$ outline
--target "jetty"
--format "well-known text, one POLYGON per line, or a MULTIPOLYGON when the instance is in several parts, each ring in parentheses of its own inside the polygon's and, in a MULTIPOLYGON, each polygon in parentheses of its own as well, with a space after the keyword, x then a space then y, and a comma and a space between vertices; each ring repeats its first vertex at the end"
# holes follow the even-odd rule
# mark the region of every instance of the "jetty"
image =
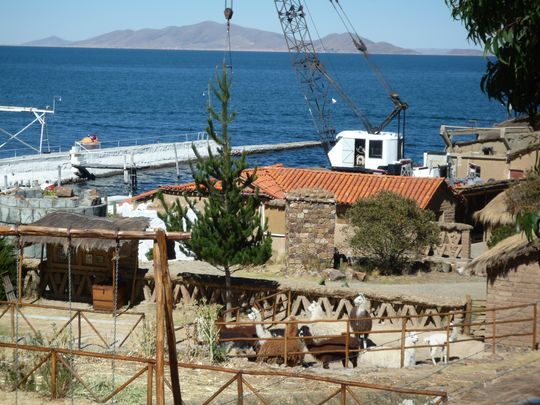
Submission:
MULTIPOLYGON (((192 148, 193 145, 202 156, 208 156, 208 151, 217 152, 217 144, 209 139, 202 139, 199 135, 199 139, 188 141, 146 144, 142 145, 113 147, 91 150, 72 148, 72 151, 45 153, 0 159, 0 189, 4 190, 19 186, 33 186, 47 184, 62 184, 78 182, 86 178, 103 177, 118 175, 127 171, 153 169, 176 166, 178 173, 179 165, 184 164, 196 158, 192 148)), ((233 154, 256 154, 320 146, 320 142, 316 141, 297 142, 238 146, 233 147, 233 154)))

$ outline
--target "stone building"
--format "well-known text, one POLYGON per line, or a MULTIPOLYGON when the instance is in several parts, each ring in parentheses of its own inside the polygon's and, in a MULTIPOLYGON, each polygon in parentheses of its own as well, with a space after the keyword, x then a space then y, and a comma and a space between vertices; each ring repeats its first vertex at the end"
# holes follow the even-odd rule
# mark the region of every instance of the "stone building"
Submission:
MULTIPOLYGON (((273 260, 279 262, 287 263, 287 247, 292 245, 288 240, 290 226, 287 211, 287 196, 297 190, 311 190, 324 191, 325 195, 332 195, 335 202, 335 215, 334 240, 331 251, 335 246, 341 251, 346 248, 346 231, 347 225, 346 212, 359 199, 374 196, 380 191, 390 191, 414 200, 420 208, 432 211, 438 221, 449 224, 455 222, 455 214, 458 201, 443 178, 423 178, 367 174, 348 172, 341 172, 319 169, 286 168, 280 165, 257 168, 257 179, 254 184, 259 188, 259 194, 264 203, 260 210, 272 235, 273 260)), ((132 202, 140 202, 151 199, 158 191, 171 196, 194 193, 195 188, 193 183, 175 186, 163 186, 158 190, 154 190, 128 200, 132 202)), ((300 233, 306 236, 306 231, 300 233)), ((252 193, 253 189, 245 192, 252 193)), ((311 215, 310 208, 306 208, 311 215)))
MULTIPOLYGON (((74 213, 89 216, 98 216, 102 217, 106 216, 106 204, 103 203, 100 197, 94 189, 86 190, 76 197, 68 187, 63 189, 70 192, 63 197, 59 195, 48 195, 38 188, 36 189, 20 189, 8 194, 0 195, 0 225, 27 225, 39 220, 50 213, 57 212, 74 213)), ((25 257, 32 258, 39 258, 41 254, 41 248, 29 247, 25 249, 25 257)))
POLYGON ((307 189, 299 189, 286 194, 286 229, 285 252, 287 268, 290 271, 315 269, 313 270, 322 270, 326 268, 331 268, 333 264, 336 209, 336 204, 333 194, 325 190, 307 189))
MULTIPOLYGON (((528 319, 528 321, 509 323, 501 323, 496 326, 496 336, 513 335, 506 338, 501 338, 498 344, 519 347, 532 347, 533 343, 532 333, 534 329, 532 320, 535 315, 534 307, 536 304, 536 347, 540 339, 540 315, 538 311, 540 303, 540 240, 536 239, 530 244, 522 234, 518 234, 506 239, 470 263, 467 270, 475 274, 487 274, 488 281, 487 290, 487 309, 507 307, 519 305, 527 305, 527 307, 496 311, 495 319, 501 321, 528 319), (526 333, 530 334, 523 336, 512 336, 526 333)), ((493 312, 488 311, 486 318, 488 323, 486 329, 486 342, 490 342, 493 336, 492 327, 489 323, 493 321, 493 312)))

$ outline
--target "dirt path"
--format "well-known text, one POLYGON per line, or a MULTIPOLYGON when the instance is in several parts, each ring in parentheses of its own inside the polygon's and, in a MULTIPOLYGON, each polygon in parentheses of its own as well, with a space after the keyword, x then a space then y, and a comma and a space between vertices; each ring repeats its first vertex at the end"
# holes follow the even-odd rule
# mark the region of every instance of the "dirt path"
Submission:
MULTIPOLYGON (((276 266, 266 266, 262 269, 237 271, 234 276, 269 279, 278 281, 284 287, 330 293, 335 292, 344 292, 348 293, 362 292, 368 295, 375 295, 384 297, 391 300, 410 300, 430 302, 436 302, 441 305, 463 305, 468 294, 474 299, 486 299, 486 282, 484 278, 463 276, 455 273, 421 273, 417 275, 393 277, 380 277, 372 281, 362 282, 355 280, 347 281, 347 287, 340 281, 327 281, 325 286, 319 285, 320 277, 310 276, 295 276, 285 278, 280 272, 280 268, 276 266)), ((171 275, 175 276, 184 272, 222 275, 224 274, 205 262, 196 261, 184 262, 170 262, 171 275)))

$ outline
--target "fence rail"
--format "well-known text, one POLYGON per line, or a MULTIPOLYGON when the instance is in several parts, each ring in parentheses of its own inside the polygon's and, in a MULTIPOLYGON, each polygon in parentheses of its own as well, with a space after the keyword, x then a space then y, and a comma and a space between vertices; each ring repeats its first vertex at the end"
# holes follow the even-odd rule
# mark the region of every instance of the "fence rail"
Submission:
MULTIPOLYGON (((100 341, 105 349, 110 349, 114 344, 118 350, 126 343, 133 334, 136 329, 145 319, 145 314, 137 312, 122 312, 117 314, 117 318, 124 317, 135 317, 134 323, 127 333, 119 343, 113 341, 109 342, 98 329, 95 324, 95 320, 91 320, 88 314, 92 314, 107 315, 108 313, 87 309, 71 309, 71 316, 56 332, 52 338, 50 338, 50 343, 54 342, 62 333, 67 327, 76 322, 76 333, 74 337, 77 342, 77 347, 81 350, 83 337, 82 332, 83 323, 89 326, 95 335, 100 341)), ((39 327, 36 327, 22 311, 22 309, 27 308, 51 310, 69 312, 68 308, 57 306, 13 302, 7 301, 0 301, 0 322, 8 312, 10 315, 10 323, 8 329, 12 341, 15 341, 16 328, 15 327, 15 318, 20 317, 31 331, 34 337, 38 336, 39 327)))
MULTIPOLYGON (((466 330, 474 326, 492 327, 492 335, 486 338, 485 342, 492 344, 492 353, 496 353, 497 344, 502 344, 501 339, 510 337, 531 336, 530 350, 537 350, 537 328, 538 318, 537 303, 532 303, 496 308, 489 308, 476 310, 470 309, 439 314, 449 320, 446 326, 422 328, 408 326, 410 318, 421 317, 425 315, 413 315, 405 317, 394 316, 390 317, 377 317, 354 319, 326 319, 320 320, 268 321, 254 322, 250 321, 216 322, 218 329, 226 330, 237 326, 260 325, 264 328, 278 325, 285 325, 285 332, 289 325, 297 325, 328 324, 341 324, 344 332, 338 335, 332 334, 312 336, 319 340, 336 338, 345 336, 343 350, 308 351, 313 354, 326 353, 339 353, 343 354, 346 368, 348 367, 349 355, 356 353, 384 351, 392 350, 400 352, 400 366, 404 368, 404 357, 405 349, 419 348, 444 347, 448 358, 450 358, 451 344, 469 341, 476 341, 484 339, 470 338, 458 339, 453 342, 450 338, 451 334, 450 321, 461 315, 466 315, 464 319, 470 319, 474 315, 481 313, 493 313, 491 322, 487 319, 483 322, 462 322, 456 325, 466 330), (366 334, 393 334, 400 333, 400 339, 389 339, 388 343, 399 341, 399 346, 377 346, 366 349, 356 349, 351 346, 350 340, 347 336, 356 336, 366 334), (420 332, 425 333, 446 332, 446 340, 443 344, 406 346, 406 332, 420 332), (351 321, 360 321, 370 319, 377 321, 395 320, 400 319, 401 329, 391 329, 364 331, 353 331, 350 325, 351 321), (529 307, 533 314, 529 317, 521 317, 509 319, 497 317, 497 312, 512 310, 520 310, 524 311, 529 307), (508 333, 497 333, 497 325, 508 325, 511 324, 522 324, 529 325, 526 332, 519 331, 508 333)), ((221 343, 232 342, 259 342, 263 344, 268 341, 281 342, 283 360, 283 364, 287 364, 288 357, 305 353, 288 351, 292 341, 296 341, 303 338, 298 336, 289 336, 285 333, 283 337, 267 337, 255 338, 245 337, 220 339, 221 343)), ((247 355, 237 355, 237 357, 254 357, 247 355)), ((257 358, 277 356, 261 356, 257 358)), ((393 321, 392 325, 398 323, 393 321)))
MULTIPOLYGON (((153 376, 156 363, 156 359, 68 349, 17 344, 0 342, 0 348, 46 353, 45 357, 39 360, 25 376, 19 381, 19 387, 45 364, 50 361, 51 373, 50 389, 52 398, 57 398, 56 385, 59 364, 77 381, 82 385, 96 403, 105 403, 124 390, 137 379, 146 373, 147 377, 147 404, 152 405, 152 394, 153 376), (101 397, 96 393, 92 389, 82 376, 77 373, 68 360, 70 356, 127 362, 142 365, 123 383, 105 396, 101 397)), ((281 371, 232 369, 215 366, 178 362, 178 368, 193 370, 202 370, 224 374, 234 375, 222 385, 205 400, 200 402, 204 404, 209 404, 221 394, 227 388, 236 382, 237 388, 236 400, 238 404, 242 404, 245 395, 244 386, 260 401, 265 404, 271 403, 244 377, 248 376, 259 377, 281 377, 302 380, 316 381, 339 387, 331 396, 325 398, 320 404, 328 403, 332 399, 339 396, 342 403, 346 403, 348 397, 359 404, 363 403, 351 389, 360 388, 372 390, 437 398, 441 401, 447 401, 447 393, 443 391, 418 389, 380 385, 323 376, 281 371)))

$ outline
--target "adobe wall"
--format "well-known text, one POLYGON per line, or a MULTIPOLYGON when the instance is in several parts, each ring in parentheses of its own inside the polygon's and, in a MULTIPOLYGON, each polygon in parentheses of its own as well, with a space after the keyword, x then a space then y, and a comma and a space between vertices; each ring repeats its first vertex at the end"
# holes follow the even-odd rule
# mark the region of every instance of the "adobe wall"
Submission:
MULTIPOLYGON (((488 283, 487 300, 487 308, 502 307, 525 304, 537 303, 537 307, 540 307, 540 265, 533 260, 531 263, 519 265, 516 269, 511 269, 506 276, 498 276, 493 284, 488 283)), ((508 323, 497 325, 496 330, 496 336, 512 334, 528 333, 532 332, 532 321, 525 322, 508 323)), ((533 317, 533 306, 530 307, 497 311, 495 317, 497 321, 531 318, 533 317)), ((517 347, 531 348, 532 342, 532 335, 527 336, 513 336, 500 339, 500 344, 517 347)), ((486 342, 491 344, 491 339, 493 335, 491 324, 486 325, 486 342)), ((537 309, 537 335, 536 342, 540 342, 540 308, 537 309)), ((487 312, 487 322, 492 322, 493 316, 493 312, 487 312)))
POLYGON ((297 271, 317 271, 332 267, 333 263, 336 214, 336 203, 332 194, 322 190, 304 190, 292 191, 286 195, 286 239, 285 244, 287 269, 292 272, 297 271))

